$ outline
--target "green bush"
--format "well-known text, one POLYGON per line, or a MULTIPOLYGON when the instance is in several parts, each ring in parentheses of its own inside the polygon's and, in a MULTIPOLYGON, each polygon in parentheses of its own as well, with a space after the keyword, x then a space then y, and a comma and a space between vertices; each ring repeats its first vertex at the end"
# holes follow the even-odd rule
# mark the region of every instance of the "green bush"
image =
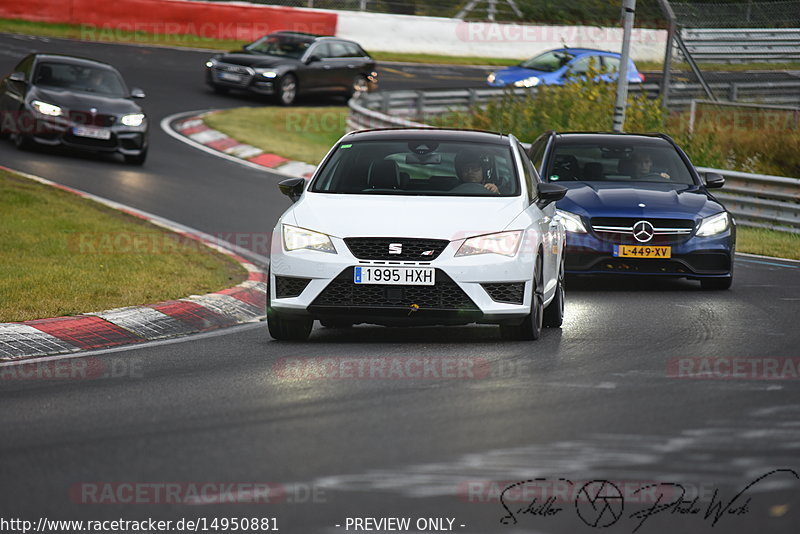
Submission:
MULTIPOLYGON (((616 84, 594 82, 595 78, 603 73, 591 66, 585 77, 575 79, 563 86, 539 86, 535 91, 523 96, 515 95, 510 89, 500 98, 466 112, 454 112, 430 121, 436 125, 512 133, 524 142, 530 142, 547 130, 566 131, 611 131, 613 124, 613 113, 616 97, 616 84)), ((626 131, 646 132, 663 131, 666 119, 659 100, 651 100, 642 94, 629 96, 625 127, 626 131)))
MULTIPOLYGON (((705 122, 699 122, 693 135, 688 135, 688 112, 670 114, 661 108, 661 99, 650 99, 643 93, 629 96, 624 129, 628 132, 666 132, 687 152, 694 165, 709 167, 800 178, 800 131, 792 128, 791 121, 764 113, 749 118, 727 110, 718 111, 718 117, 707 111, 705 122)), ((613 111, 616 99, 616 84, 594 82, 600 71, 591 67, 585 78, 574 79, 564 86, 541 86, 525 95, 515 95, 510 89, 499 98, 467 111, 460 111, 423 119, 436 126, 483 130, 512 133, 523 142, 531 142, 546 131, 611 131, 613 123, 613 111)))

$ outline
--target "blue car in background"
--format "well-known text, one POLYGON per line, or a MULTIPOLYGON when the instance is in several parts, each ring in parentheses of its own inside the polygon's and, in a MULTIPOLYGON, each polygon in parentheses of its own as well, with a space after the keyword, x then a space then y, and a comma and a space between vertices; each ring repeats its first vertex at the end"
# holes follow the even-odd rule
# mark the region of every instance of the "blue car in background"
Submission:
POLYGON ((617 274, 683 277, 698 280, 704 290, 728 289, 732 283, 736 230, 734 218, 708 190, 724 186, 724 177, 714 173, 706 173, 703 180, 685 154, 668 136, 659 134, 569 133, 547 132, 538 138, 529 149, 529 155, 544 182, 556 183, 568 189, 565 197, 557 202, 557 214, 567 230, 565 272, 575 274, 617 274))
MULTIPOLYGON (((562 48, 543 53, 531 59, 524 61, 517 66, 504 68, 489 74, 487 80, 490 86, 499 87, 509 86, 518 87, 534 87, 538 85, 564 85, 570 77, 579 77, 585 75, 592 63, 595 68, 604 72, 598 77, 598 81, 612 82, 616 80, 620 65, 620 54, 606 51, 580 48, 562 48)), ((628 79, 630 83, 640 83, 644 81, 644 77, 637 69, 633 61, 629 59, 628 72, 628 79)))

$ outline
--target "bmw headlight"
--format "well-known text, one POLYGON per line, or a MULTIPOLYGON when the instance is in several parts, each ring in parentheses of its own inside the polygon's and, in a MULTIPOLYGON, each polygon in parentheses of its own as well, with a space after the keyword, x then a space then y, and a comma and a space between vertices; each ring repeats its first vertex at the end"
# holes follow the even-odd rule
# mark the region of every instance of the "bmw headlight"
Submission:
POLYGON ((487 78, 487 82, 491 84, 492 82, 493 84, 496 79, 496 76, 494 72, 492 73, 490 73, 487 78))
POLYGON ((456 257, 465 256, 470 256, 482 254, 497 254, 505 256, 512 257, 517 253, 523 232, 521 229, 517 231, 510 231, 478 236, 466 239, 455 255, 456 257))
POLYGON ((562 210, 556 210, 556 216, 563 224, 567 232, 578 233, 586 233, 587 231, 580 216, 570 212, 562 210))
POLYGON ((126 126, 135 127, 140 126, 144 121, 146 115, 139 113, 134 114, 130 114, 122 116, 120 120, 121 123, 126 126))
POLYGON ((64 115, 63 109, 58 106, 44 102, 36 100, 31 102, 32 107, 39 113, 43 115, 50 116, 60 116, 64 115))
POLYGON ((305 229, 283 224, 282 229, 284 246, 287 251, 291 251, 305 249, 329 253, 336 254, 336 251, 329 236, 325 234, 305 229))
POLYGON ((704 218, 701 222, 696 235, 702 237, 715 235, 723 232, 727 230, 729 226, 729 217, 727 212, 723 212, 712 216, 704 218))
POLYGON ((540 79, 535 76, 531 76, 533 77, 526 78, 522 80, 517 81, 512 84, 516 87, 535 87, 540 83, 540 79))
POLYGON ((271 70, 265 69, 254 69, 257 74, 263 77, 268 78, 275 78, 279 75, 277 73, 271 70))

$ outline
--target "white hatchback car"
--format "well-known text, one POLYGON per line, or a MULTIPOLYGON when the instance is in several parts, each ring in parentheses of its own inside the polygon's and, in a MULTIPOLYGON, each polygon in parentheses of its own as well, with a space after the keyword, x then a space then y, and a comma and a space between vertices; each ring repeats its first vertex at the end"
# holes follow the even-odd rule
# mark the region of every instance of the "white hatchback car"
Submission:
POLYGON ((315 319, 330 327, 345 327, 360 323, 387 325, 457 325, 473 323, 499 324, 503 339, 538 339, 542 326, 559 327, 563 321, 565 231, 555 212, 555 202, 564 196, 566 188, 542 182, 521 145, 513 136, 486 132, 433 129, 395 129, 353 132, 342 137, 322 162, 309 183, 299 178, 282 181, 279 188, 294 201, 274 228, 271 250, 267 320, 270 334, 277 340, 303 340, 309 336, 315 319))

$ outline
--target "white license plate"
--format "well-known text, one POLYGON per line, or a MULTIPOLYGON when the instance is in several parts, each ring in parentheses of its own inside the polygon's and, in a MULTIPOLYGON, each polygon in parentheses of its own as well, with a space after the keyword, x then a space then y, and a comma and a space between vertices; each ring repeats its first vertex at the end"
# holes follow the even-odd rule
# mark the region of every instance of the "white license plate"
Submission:
POLYGON ((96 128, 85 126, 77 126, 72 129, 73 135, 83 137, 105 140, 111 139, 111 131, 107 129, 101 128, 96 128))
POLYGON ((224 72, 220 72, 219 75, 219 79, 228 81, 237 82, 241 82, 242 80, 242 76, 238 74, 224 72))
POLYGON ((354 274, 354 284, 361 284, 405 285, 415 285, 430 286, 435 285, 435 268, 429 268, 384 267, 365 267, 355 267, 354 274))

